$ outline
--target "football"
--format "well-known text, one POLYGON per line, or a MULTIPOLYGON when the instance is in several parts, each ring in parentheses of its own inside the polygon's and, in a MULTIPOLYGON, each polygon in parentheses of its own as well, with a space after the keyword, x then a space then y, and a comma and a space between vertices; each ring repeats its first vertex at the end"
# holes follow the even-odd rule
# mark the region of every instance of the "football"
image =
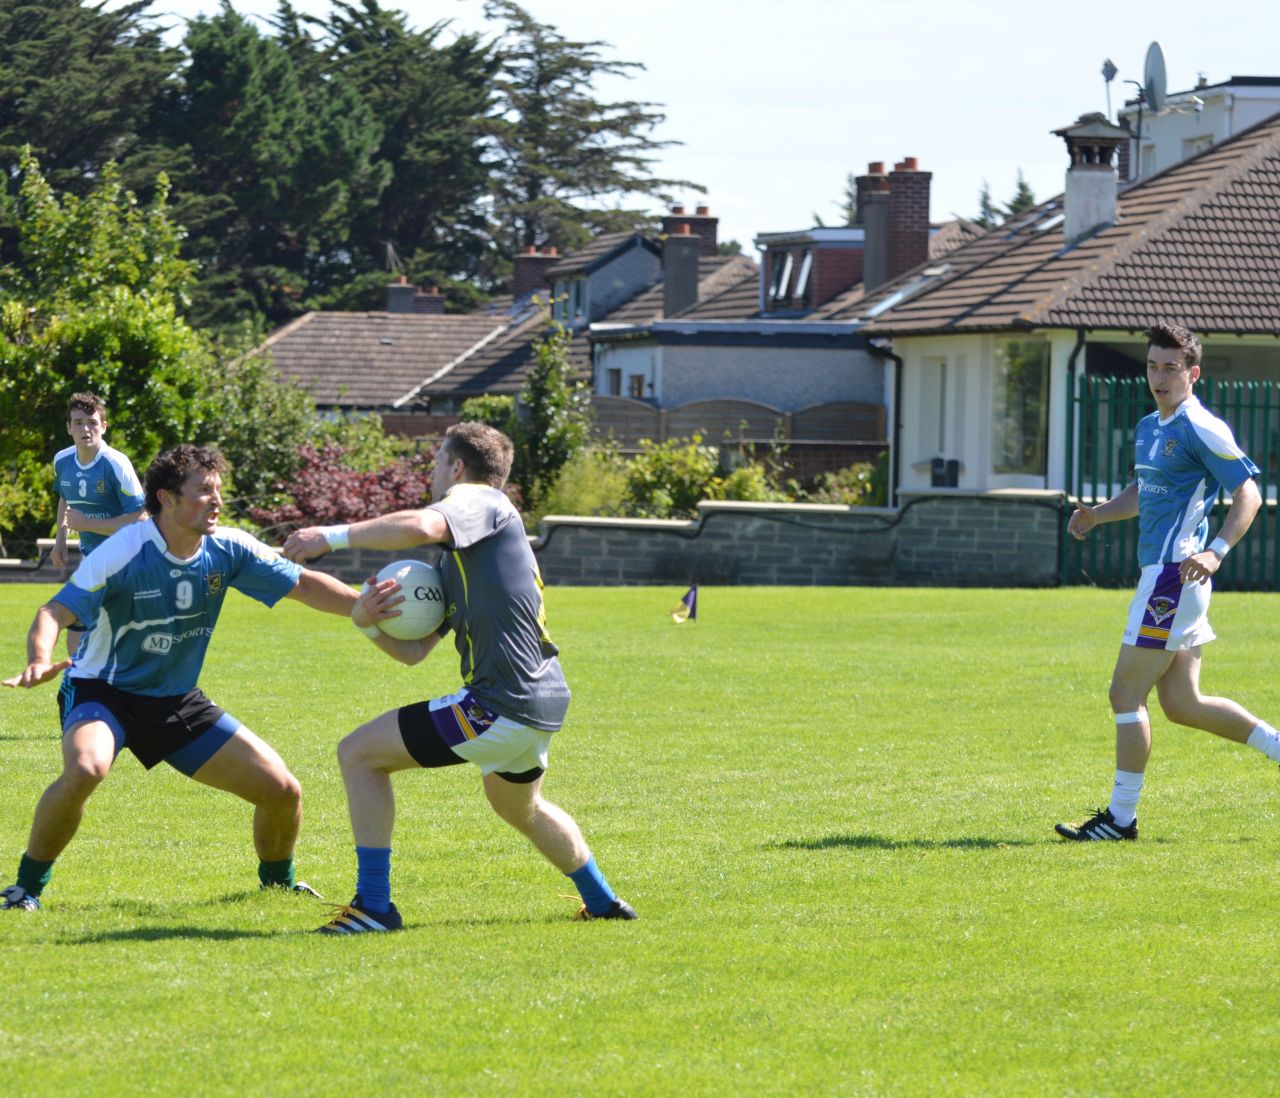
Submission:
POLYGON ((386 634, 396 639, 417 640, 427 636, 438 628, 444 617, 446 608, 441 573, 435 566, 417 560, 404 560, 391 563, 377 573, 377 581, 393 579, 399 582, 404 600, 394 608, 400 611, 399 616, 379 621, 378 626, 386 634))

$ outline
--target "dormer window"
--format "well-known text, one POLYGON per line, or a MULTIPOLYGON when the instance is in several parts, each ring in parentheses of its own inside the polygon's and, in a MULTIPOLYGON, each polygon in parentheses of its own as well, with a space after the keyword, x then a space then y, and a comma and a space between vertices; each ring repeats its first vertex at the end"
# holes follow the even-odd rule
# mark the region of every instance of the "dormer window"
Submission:
POLYGON ((808 248, 796 248, 772 253, 772 277, 770 285, 769 302, 771 310, 803 309, 809 307, 810 285, 813 263, 812 251, 808 248))

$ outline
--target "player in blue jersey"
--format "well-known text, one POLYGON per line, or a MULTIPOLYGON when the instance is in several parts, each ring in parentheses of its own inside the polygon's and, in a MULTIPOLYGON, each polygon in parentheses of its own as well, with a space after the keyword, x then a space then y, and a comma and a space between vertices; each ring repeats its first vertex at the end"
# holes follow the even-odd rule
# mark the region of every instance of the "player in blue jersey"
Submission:
POLYGON ((304 560, 339 547, 401 549, 423 544, 442 544, 449 550, 440 562, 448 612, 439 631, 422 640, 396 640, 382 633, 373 622, 396 613, 394 605, 403 600, 394 581, 374 582, 353 611, 353 620, 386 654, 410 666, 424 659, 451 629, 455 632, 464 686, 453 695, 392 709, 345 737, 338 750, 356 846, 357 894, 321 931, 332 935, 400 930, 403 920, 391 900, 390 859, 395 807, 390 775, 398 771, 472 763, 480 768, 485 794, 496 814, 527 837, 543 856, 573 881, 582 899, 580 918, 635 919, 634 909, 611 892, 574 818, 541 795, 549 745, 568 708, 569 694, 555 646, 546 630, 540 575, 518 512, 501 490, 511 468, 512 444, 502 432, 476 422, 451 426, 435 459, 430 506, 341 527, 311 528, 294 532, 283 549, 293 560, 304 560))
MULTIPOLYGON (((53 461, 55 485, 59 499, 55 540, 50 559, 57 568, 65 567, 67 562, 66 542, 69 531, 78 531, 82 556, 86 556, 116 530, 146 517, 142 487, 128 457, 106 444, 103 437, 107 427, 105 404, 97 394, 75 393, 69 400, 67 430, 75 444, 58 452, 53 461)), ((67 629, 67 652, 72 655, 84 635, 77 625, 67 629)))
POLYGON ((63 771, 40 799, 16 883, 0 892, 0 908, 35 911, 56 859, 75 835, 90 795, 105 778, 120 750, 127 747, 148 770, 162 760, 198 782, 233 793, 254 805, 253 839, 259 860, 259 883, 315 893, 294 879, 293 852, 302 814, 299 782, 270 746, 208 699, 197 687, 198 676, 228 589, 235 588, 270 607, 286 595, 320 611, 349 615, 357 595, 338 579, 288 563, 246 532, 218 528, 224 460, 215 449, 184 445, 158 455, 146 474, 146 506, 153 520, 118 531, 83 562, 66 585, 38 611, 28 636, 28 666, 4 686, 34 687, 67 669, 58 698, 62 729, 63 771), (77 622, 92 626, 73 661, 52 662, 58 632, 77 622))
POLYGON ((1094 507, 1079 505, 1068 521, 1069 534, 1083 540, 1097 524, 1139 517, 1139 579, 1109 691, 1116 727, 1116 772, 1109 806, 1080 824, 1058 824, 1055 831, 1068 840, 1129 840, 1137 838, 1137 807, 1152 743, 1146 702, 1153 686, 1167 719, 1255 748, 1274 761, 1280 761, 1280 738, 1274 728, 1229 699, 1200 694, 1201 647, 1215 638, 1207 617, 1212 578, 1227 553, 1245 535, 1262 503, 1255 479, 1258 468, 1236 443, 1229 426, 1205 409, 1192 390, 1201 373, 1202 344, 1187 328, 1159 324, 1148 330, 1147 379, 1158 409, 1138 423, 1135 435, 1135 479, 1119 495, 1094 507), (1221 488, 1230 493, 1232 502, 1217 535, 1209 542, 1207 517, 1221 488))

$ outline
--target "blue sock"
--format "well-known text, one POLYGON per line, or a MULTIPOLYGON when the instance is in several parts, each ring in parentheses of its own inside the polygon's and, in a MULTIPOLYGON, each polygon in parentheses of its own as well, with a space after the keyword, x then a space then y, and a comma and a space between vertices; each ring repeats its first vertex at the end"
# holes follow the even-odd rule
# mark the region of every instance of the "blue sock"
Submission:
POLYGON ((386 913, 391 905, 390 866, 391 848, 372 848, 356 846, 358 866, 356 890, 365 909, 376 914, 386 913))
POLYGON ((594 856, 591 856, 584 866, 573 872, 566 874, 575 884, 589 912, 594 915, 601 915, 608 911, 616 897, 597 866, 594 856))

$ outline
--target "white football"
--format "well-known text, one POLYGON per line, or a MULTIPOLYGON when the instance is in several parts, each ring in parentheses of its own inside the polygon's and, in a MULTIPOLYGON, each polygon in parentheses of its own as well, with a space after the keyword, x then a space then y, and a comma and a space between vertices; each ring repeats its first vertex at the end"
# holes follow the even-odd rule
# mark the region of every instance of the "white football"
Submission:
POLYGON ((424 638, 437 629, 445 616, 446 606, 441 574, 435 566, 417 560, 404 560, 391 563, 377 573, 377 581, 393 579, 399 583, 404 601, 395 606, 400 615, 377 622, 379 629, 393 638, 411 640, 424 638))

